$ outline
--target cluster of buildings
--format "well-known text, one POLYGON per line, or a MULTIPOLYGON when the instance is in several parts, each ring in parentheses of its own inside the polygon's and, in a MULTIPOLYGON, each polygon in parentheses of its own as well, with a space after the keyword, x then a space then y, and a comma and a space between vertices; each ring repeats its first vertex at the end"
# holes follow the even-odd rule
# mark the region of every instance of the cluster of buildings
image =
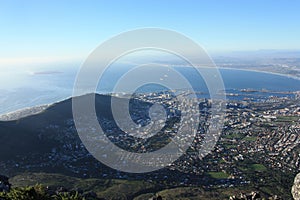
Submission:
MULTIPOLYGON (((225 108, 225 120, 221 133, 216 134, 208 142, 218 141, 212 150, 205 158, 200 155, 206 145, 205 140, 206 133, 210 125, 211 113, 211 100, 186 97, 183 104, 178 103, 174 95, 170 93, 160 92, 162 93, 141 94, 133 97, 134 106, 130 106, 132 120, 142 127, 151 124, 151 118, 147 113, 152 104, 161 104, 166 110, 165 126, 154 136, 150 138, 137 138, 125 133, 110 119, 99 116, 100 125, 110 140, 120 147, 127 150, 142 153, 154 151, 166 145, 173 139, 180 142, 192 141, 191 145, 179 159, 164 169, 147 174, 130 175, 113 170, 96 160, 86 149, 78 137, 74 123, 72 119, 65 119, 64 125, 52 124, 38 131, 38 137, 44 141, 45 137, 56 145, 47 153, 36 153, 0 163, 0 169, 6 174, 12 174, 17 171, 41 171, 64 172, 78 176, 85 177, 120 178, 139 178, 157 182, 169 181, 173 184, 188 185, 199 184, 199 180, 208 187, 215 187, 215 183, 224 187, 231 187, 238 184, 249 184, 250 182, 245 174, 245 170, 238 165, 246 160, 261 164, 267 168, 278 168, 284 171, 295 171, 299 168, 300 156, 300 108, 298 96, 294 98, 274 98, 259 102, 245 101, 228 101, 225 108), (188 131, 194 130, 193 123, 195 116, 199 116, 199 126, 193 134, 183 134, 181 138, 177 138, 178 129, 183 126, 183 131, 188 131), (212 173, 220 175, 219 179, 215 177, 209 178, 212 173), (195 103, 199 108, 199 113, 195 112, 195 103), (182 120, 181 116, 188 116, 187 120, 182 120), (181 125, 182 121, 186 124, 181 125)), ((188 96, 189 92, 181 94, 188 96)))

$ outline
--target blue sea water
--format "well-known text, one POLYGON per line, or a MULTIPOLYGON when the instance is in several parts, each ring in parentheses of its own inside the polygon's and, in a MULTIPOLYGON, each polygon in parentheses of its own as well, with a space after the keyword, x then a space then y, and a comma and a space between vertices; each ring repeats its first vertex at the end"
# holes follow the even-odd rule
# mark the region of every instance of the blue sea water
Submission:
MULTIPOLYGON (((72 96, 73 86, 79 67, 68 66, 66 67, 60 67, 54 70, 51 67, 51 71, 44 71, 38 68, 30 70, 16 70, 4 71, 0 69, 0 114, 10 112, 27 107, 46 104, 50 104, 72 96)), ((227 94, 237 94, 238 96, 232 95, 227 97, 228 99, 259 98, 266 98, 271 95, 276 96, 290 96, 286 92, 295 91, 300 91, 300 80, 284 76, 274 74, 251 71, 228 69, 220 69, 220 73, 224 83, 227 94), (247 92, 240 90, 249 90, 247 92)), ((195 90, 201 93, 200 97, 209 97, 208 91, 205 83, 201 76, 193 68, 187 67, 176 67, 176 69, 188 79, 195 90)), ((129 68, 123 67, 116 69, 108 69, 98 86, 97 92, 102 93, 107 93, 111 92, 114 85, 117 81, 129 68)), ((142 92, 148 92, 161 89, 153 87, 144 87, 142 92)), ((142 76, 136 78, 143 78, 142 76)))

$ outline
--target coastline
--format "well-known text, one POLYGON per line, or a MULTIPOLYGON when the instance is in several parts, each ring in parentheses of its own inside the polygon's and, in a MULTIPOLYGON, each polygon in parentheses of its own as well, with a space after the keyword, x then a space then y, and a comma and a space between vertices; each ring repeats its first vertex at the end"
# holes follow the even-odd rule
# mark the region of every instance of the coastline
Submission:
POLYGON ((219 69, 234 70, 243 71, 255 72, 269 74, 281 76, 294 79, 300 81, 300 77, 295 76, 287 74, 277 73, 275 72, 265 71, 254 69, 241 69, 235 68, 225 67, 221 67, 217 66, 218 70, 219 69))
POLYGON ((38 114, 44 111, 48 108, 55 104, 66 100, 73 97, 70 96, 69 97, 63 98, 61 99, 50 103, 40 104, 33 106, 26 107, 14 110, 15 111, 10 111, 6 113, 0 113, 0 121, 11 121, 16 120, 29 116, 38 114))
MULTIPOLYGON (((18 109, 4 113, 0 113, 0 121, 7 121, 17 119, 31 115, 37 114, 44 111, 46 109, 52 105, 68 99, 73 97, 71 96, 67 96, 69 97, 64 97, 53 102, 47 103, 43 103, 18 109)), ((225 70, 234 70, 250 72, 254 72, 268 74, 284 77, 290 78, 295 80, 300 81, 300 77, 293 76, 291 75, 278 73, 274 72, 264 71, 252 69, 244 69, 225 67, 221 67, 217 66, 217 69, 220 70, 224 69, 225 70)), ((192 67, 190 66, 182 66, 185 67, 192 67)), ((249 88, 244 88, 247 89, 249 88)))

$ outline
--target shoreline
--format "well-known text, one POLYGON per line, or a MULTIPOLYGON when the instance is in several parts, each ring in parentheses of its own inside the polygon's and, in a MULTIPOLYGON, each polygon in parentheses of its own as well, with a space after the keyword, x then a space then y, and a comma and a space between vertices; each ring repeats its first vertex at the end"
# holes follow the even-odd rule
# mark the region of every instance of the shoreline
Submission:
MULTIPOLYGON (((27 113, 31 111, 29 110, 32 110, 32 115, 37 114, 40 112, 42 112, 49 107, 54 104, 66 100, 70 98, 72 98, 72 96, 68 96, 50 103, 38 104, 34 106, 29 106, 11 111, 3 113, 0 113, 0 121, 7 121, 4 119, 14 118, 10 116, 21 114, 23 118, 24 117, 29 115, 31 115, 27 113), (43 110, 39 109, 41 108, 45 108, 43 110), (41 110, 36 112, 35 111, 35 110, 41 110)), ((300 77, 293 76, 291 75, 278 73, 274 72, 264 71, 252 69, 242 69, 226 67, 221 67, 217 66, 217 69, 220 70, 222 69, 227 70, 233 70, 249 72, 253 72, 269 74, 278 76, 290 78, 295 80, 300 81, 300 77)), ((99 94, 107 94, 107 92, 105 93, 96 92, 99 94)), ((190 66, 182 66, 185 67, 192 67, 190 66)), ((247 89, 249 88, 245 88, 243 89, 247 89)))
POLYGON ((280 76, 281 76, 294 79, 300 81, 300 77, 295 76, 287 74, 283 74, 274 72, 265 71, 254 69, 240 69, 236 68, 224 67, 219 67, 217 66, 218 69, 234 70, 242 71, 255 72, 269 74, 280 76))
MULTIPOLYGON (((294 79, 295 80, 299 80, 300 82, 300 77, 291 75, 289 74, 284 74, 276 72, 266 71, 255 69, 248 69, 250 68, 244 69, 228 67, 223 67, 217 66, 215 63, 215 65, 218 70, 222 69, 229 70, 233 70, 244 71, 253 72, 269 74, 281 76, 294 79)), ((190 65, 176 65, 174 67, 186 67, 188 68, 193 66, 190 65)), ((194 66, 197 67, 202 67, 204 66, 194 66)), ((210 67, 203 67, 205 68, 209 68, 210 67)))
POLYGON ((23 108, 18 109, 4 113, 0 113, 0 122, 3 121, 11 121, 15 120, 16 116, 17 115, 18 115, 17 119, 18 119, 32 115, 38 114, 44 111, 50 107, 55 104, 66 100, 73 97, 70 96, 69 97, 63 98, 59 100, 55 101, 51 103, 38 104, 34 106, 27 106, 23 108))

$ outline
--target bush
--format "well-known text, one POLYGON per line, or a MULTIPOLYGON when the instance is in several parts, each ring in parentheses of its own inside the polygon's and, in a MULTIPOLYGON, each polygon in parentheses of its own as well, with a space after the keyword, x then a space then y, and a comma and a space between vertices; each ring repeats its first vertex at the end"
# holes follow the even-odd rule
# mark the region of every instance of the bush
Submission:
POLYGON ((16 188, 11 189, 9 192, 0 192, 0 200, 85 200, 85 198, 80 194, 77 191, 73 192, 62 192, 51 196, 51 195, 47 193, 47 189, 41 185, 35 185, 35 186, 16 188))

